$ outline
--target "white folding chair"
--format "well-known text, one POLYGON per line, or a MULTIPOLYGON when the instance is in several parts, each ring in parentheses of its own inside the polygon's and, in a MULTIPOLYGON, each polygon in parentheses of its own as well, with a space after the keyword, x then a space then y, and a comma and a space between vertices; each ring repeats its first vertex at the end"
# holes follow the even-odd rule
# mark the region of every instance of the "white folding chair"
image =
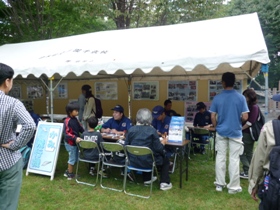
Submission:
POLYGON ((92 141, 87 141, 83 140, 77 144, 79 149, 79 153, 78 157, 76 173, 76 182, 80 184, 84 184, 86 185, 93 186, 93 187, 97 185, 98 179, 98 174, 97 172, 96 179, 95 183, 91 183, 79 180, 78 173, 80 162, 90 163, 94 164, 98 164, 98 168, 97 171, 99 171, 100 167, 101 158, 101 154, 99 149, 97 143, 92 141), (87 149, 97 149, 99 154, 99 156, 97 160, 90 160, 85 158, 84 155, 84 150, 87 149))
POLYGON ((131 193, 127 191, 126 187, 127 173, 128 170, 135 171, 146 172, 150 172, 151 174, 151 180, 153 179, 154 175, 154 171, 156 171, 156 175, 158 176, 158 172, 157 169, 156 164, 153 153, 151 149, 147 147, 135 146, 130 145, 126 145, 125 148, 126 158, 127 156, 126 162, 125 173, 124 180, 125 178, 124 185, 124 190, 125 194, 132 195, 130 196, 135 196, 143 198, 150 198, 152 191, 153 182, 151 182, 150 187, 150 194, 147 196, 142 195, 138 194, 131 193), (133 156, 131 155, 138 156, 150 156, 152 159, 152 164, 146 168, 144 168, 134 167, 132 164, 131 166, 130 156, 133 156))

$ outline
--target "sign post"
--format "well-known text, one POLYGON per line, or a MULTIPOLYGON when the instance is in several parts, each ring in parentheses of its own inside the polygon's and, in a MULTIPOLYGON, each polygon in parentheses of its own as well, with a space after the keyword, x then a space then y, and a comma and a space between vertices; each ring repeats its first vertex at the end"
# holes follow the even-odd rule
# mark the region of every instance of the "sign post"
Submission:
POLYGON ((63 123, 56 123, 44 122, 40 121, 38 125, 33 145, 28 165, 26 172, 27 177, 29 172, 50 176, 53 181, 55 171, 60 147, 60 143, 63 129, 63 123))

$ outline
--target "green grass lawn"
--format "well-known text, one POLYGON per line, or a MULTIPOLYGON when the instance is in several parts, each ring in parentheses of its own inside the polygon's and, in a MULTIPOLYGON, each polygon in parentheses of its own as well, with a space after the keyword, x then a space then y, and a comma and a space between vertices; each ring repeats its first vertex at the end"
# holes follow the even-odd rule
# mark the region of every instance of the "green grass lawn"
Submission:
MULTIPOLYGON (((232 195, 228 194, 226 189, 222 192, 216 192, 215 187, 213 183, 215 179, 214 161, 212 159, 206 160, 205 156, 199 154, 191 155, 191 160, 189 160, 189 181, 183 181, 183 188, 179 189, 179 180, 178 167, 174 174, 170 174, 173 187, 170 191, 160 191, 158 182, 155 182, 151 199, 144 199, 130 196, 123 193, 102 189, 99 185, 95 187, 77 184, 75 180, 69 181, 62 175, 67 167, 67 154, 63 145, 61 146, 54 180, 50 182, 50 177, 31 173, 27 176, 24 175, 19 204, 19 210, 35 210, 48 209, 52 210, 97 209, 138 209, 142 210, 153 209, 172 209, 207 210, 211 209, 216 210, 249 210, 258 209, 258 203, 251 198, 248 192, 248 180, 240 180, 244 192, 232 195)), ((141 184, 128 183, 128 190, 137 190, 142 193, 148 193, 149 188, 141 184)), ((105 181, 104 184, 120 188, 122 181, 113 179, 119 174, 119 171, 105 181)), ((96 181, 88 173, 86 167, 82 162, 81 169, 81 178, 91 181, 96 181)))

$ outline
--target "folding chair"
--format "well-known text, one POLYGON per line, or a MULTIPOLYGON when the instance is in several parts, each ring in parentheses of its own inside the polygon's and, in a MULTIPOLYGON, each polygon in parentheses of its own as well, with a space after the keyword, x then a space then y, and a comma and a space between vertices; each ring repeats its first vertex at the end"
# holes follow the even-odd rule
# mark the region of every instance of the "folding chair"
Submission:
POLYGON ((201 145, 203 145, 208 148, 204 150, 207 152, 206 153, 206 157, 208 161, 208 156, 212 154, 211 152, 212 148, 212 140, 213 138, 211 137, 211 133, 208 129, 202 128, 193 128, 193 134, 198 135, 202 135, 207 136, 207 138, 206 143, 202 143, 198 137, 196 137, 192 136, 192 144, 201 145), (208 149, 208 153, 207 151, 208 149))
POLYGON ((126 145, 125 148, 126 158, 127 156, 126 163, 124 181, 124 192, 129 195, 144 198, 149 198, 151 197, 152 191, 153 182, 151 182, 150 187, 150 194, 147 196, 136 194, 131 193, 127 192, 126 188, 127 172, 129 170, 133 171, 150 172, 151 174, 151 181, 153 178, 154 174, 154 170, 156 171, 156 175, 158 176, 158 172, 157 169, 156 164, 153 153, 151 149, 147 147, 135 146, 130 145, 126 145), (142 168, 134 167, 131 165, 130 164, 130 155, 141 156, 145 156, 150 155, 152 158, 152 165, 148 166, 146 167, 148 168, 142 168))
MULTIPOLYGON (((121 164, 114 162, 111 161, 106 159, 106 155, 104 155, 108 152, 116 152, 123 151, 124 149, 123 145, 119 143, 105 142, 101 142, 101 147, 103 155, 102 162, 103 162, 102 167, 102 171, 104 170, 104 166, 115 167, 123 169, 125 168, 126 164, 121 164)), ((103 185, 103 180, 102 175, 100 181, 100 185, 103 189, 107 189, 115 191, 122 192, 124 189, 124 178, 123 180, 122 189, 118 189, 110 187, 107 187, 103 185)))
POLYGON ((96 180, 95 184, 90 183, 86 182, 85 182, 78 180, 78 175, 79 163, 82 162, 96 164, 98 164, 98 168, 97 171, 99 171, 100 167, 101 158, 101 154, 99 149, 97 143, 92 141, 88 141, 82 140, 78 145, 79 150, 77 166, 76 173, 76 182, 80 184, 84 184, 86 185, 93 186, 93 187, 97 185, 98 179, 98 172, 96 176, 96 180), (97 149, 99 153, 99 156, 97 160, 93 160, 85 159, 84 156, 84 149, 97 149))

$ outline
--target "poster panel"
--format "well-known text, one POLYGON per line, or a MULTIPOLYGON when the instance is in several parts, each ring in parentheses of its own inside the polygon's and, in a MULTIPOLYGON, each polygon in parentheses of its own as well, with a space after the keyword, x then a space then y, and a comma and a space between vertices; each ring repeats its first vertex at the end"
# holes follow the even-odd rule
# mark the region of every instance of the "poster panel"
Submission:
POLYGON ((34 140, 30 157, 26 172, 26 176, 30 172, 44 175, 51 176, 50 180, 53 180, 57 162, 60 146, 61 139, 63 128, 63 123, 53 123, 40 121, 38 125, 34 140))
POLYGON ((118 100, 118 87, 117 82, 96 82, 95 85, 95 97, 101 100, 118 100))
POLYGON ((168 81, 168 93, 167 98, 171 100, 184 101, 186 100, 191 101, 196 101, 197 97, 197 82, 195 81, 168 81))
POLYGON ((152 81, 146 82, 142 81, 140 82, 133 82, 132 87, 133 87, 132 94, 133 94, 132 97, 134 100, 159 100, 159 82, 157 81, 152 81))

